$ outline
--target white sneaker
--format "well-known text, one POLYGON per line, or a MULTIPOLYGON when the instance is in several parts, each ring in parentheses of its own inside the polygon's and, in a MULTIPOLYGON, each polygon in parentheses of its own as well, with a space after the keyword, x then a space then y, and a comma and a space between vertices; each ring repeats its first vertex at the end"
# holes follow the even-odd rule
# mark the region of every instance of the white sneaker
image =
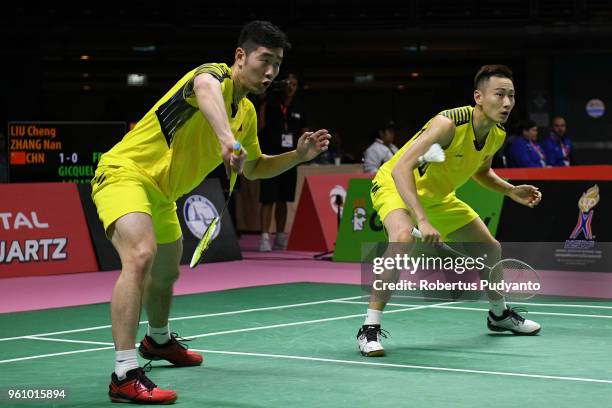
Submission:
POLYGON ((283 232, 278 232, 275 237, 273 248, 275 250, 285 250, 287 249, 288 241, 287 233, 283 232))
POLYGON ((372 357, 381 357, 385 355, 384 349, 381 343, 381 337, 387 337, 387 332, 381 329, 380 325, 363 325, 359 330, 357 334, 357 343, 360 351, 363 356, 372 357))
POLYGON ((260 241, 259 248, 259 252, 268 252, 272 251, 272 247, 269 238, 266 238, 262 237, 260 241))
POLYGON ((521 311, 527 312, 523 309, 511 308, 507 307, 499 318, 490 311, 489 311, 487 319, 487 325, 489 330, 498 332, 509 331, 518 335, 535 335, 541 331, 541 325, 531 320, 526 319, 517 313, 521 311))

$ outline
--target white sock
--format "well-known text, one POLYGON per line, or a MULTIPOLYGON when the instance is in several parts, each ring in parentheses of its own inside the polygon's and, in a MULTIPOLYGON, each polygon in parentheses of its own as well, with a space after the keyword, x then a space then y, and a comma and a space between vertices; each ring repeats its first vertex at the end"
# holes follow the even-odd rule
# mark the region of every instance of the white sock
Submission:
POLYGON ((261 237, 262 240, 269 240, 269 233, 265 232, 262 232, 261 237))
POLYGON ((502 316, 506 308, 506 304, 504 298, 500 298, 502 299, 494 300, 489 300, 490 304, 490 309, 494 315, 495 314, 498 317, 502 316))
POLYGON ((383 311, 381 311, 373 309, 368 308, 367 311, 366 317, 364 323, 364 325, 380 325, 382 315, 383 311))
POLYGON ((148 325, 148 334, 157 344, 162 345, 166 343, 170 340, 169 323, 165 326, 160 328, 154 328, 148 325))
POLYGON ((116 351, 115 366, 115 372, 119 380, 125 379, 127 371, 140 367, 137 360, 136 350, 135 348, 130 350, 116 351))

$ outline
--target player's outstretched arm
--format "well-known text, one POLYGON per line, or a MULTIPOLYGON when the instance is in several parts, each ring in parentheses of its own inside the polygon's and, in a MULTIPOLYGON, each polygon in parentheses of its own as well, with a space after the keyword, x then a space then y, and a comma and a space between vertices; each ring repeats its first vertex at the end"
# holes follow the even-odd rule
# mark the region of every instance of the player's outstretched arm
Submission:
POLYGON ((249 179, 258 179, 274 177, 295 166, 300 163, 311 160, 322 152, 328 149, 330 136, 327 130, 321 129, 314 132, 306 132, 299 138, 296 149, 292 151, 277 155, 261 155, 258 159, 250 161, 245 164, 244 171, 245 176, 249 179))
POLYGON ((440 234, 429 222, 422 206, 418 198, 413 170, 418 167, 418 160, 433 144, 437 143, 444 147, 449 146, 454 135, 455 125, 452 120, 444 116, 438 115, 432 121, 425 131, 416 138, 409 146, 399 159, 394 168, 392 174, 397 190, 408 207, 412 211, 425 242, 438 242, 440 239, 440 234))
POLYGON ((211 75, 207 73, 203 73, 194 77, 194 89, 199 109, 208 121, 213 129, 221 145, 221 151, 223 160, 227 169, 231 169, 239 174, 241 173, 246 159, 246 153, 243 148, 239 155, 232 154, 235 138, 231 131, 223 98, 220 82, 211 75))
POLYGON ((493 169, 491 169, 492 157, 481 166, 481 168, 471 177, 482 186, 495 192, 506 195, 518 203, 530 207, 534 207, 539 204, 542 198, 542 194, 537 187, 530 185, 523 185, 515 186, 507 182, 497 175, 493 169))

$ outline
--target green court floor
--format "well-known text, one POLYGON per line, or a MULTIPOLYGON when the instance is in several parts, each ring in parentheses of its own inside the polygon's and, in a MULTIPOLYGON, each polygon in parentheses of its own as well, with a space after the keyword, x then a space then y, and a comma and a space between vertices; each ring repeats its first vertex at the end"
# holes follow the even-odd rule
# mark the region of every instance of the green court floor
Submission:
MULTIPOLYGON (((174 368, 162 362, 154 362, 149 377, 160 386, 177 389, 179 396, 177 405, 183 407, 494 407, 574 407, 609 406, 612 401, 612 304, 608 302, 587 302, 576 300, 537 299, 528 301, 529 317, 541 323, 543 328, 540 336, 524 337, 502 334, 489 334, 486 328, 486 303, 427 301, 406 297, 395 297, 385 313, 383 327, 391 333, 384 343, 388 356, 381 358, 363 358, 357 351, 355 335, 362 322, 367 300, 358 286, 310 284, 305 283, 251 288, 175 297, 170 329, 192 340, 189 345, 206 356, 202 367, 174 368)), ((0 315, 0 373, 0 407, 99 407, 111 405, 106 394, 114 359, 107 304, 0 315), (7 389, 57 388, 66 390, 67 398, 62 401, 17 402, 6 397, 7 389)), ((141 324, 140 335, 144 334, 146 324, 141 324)))

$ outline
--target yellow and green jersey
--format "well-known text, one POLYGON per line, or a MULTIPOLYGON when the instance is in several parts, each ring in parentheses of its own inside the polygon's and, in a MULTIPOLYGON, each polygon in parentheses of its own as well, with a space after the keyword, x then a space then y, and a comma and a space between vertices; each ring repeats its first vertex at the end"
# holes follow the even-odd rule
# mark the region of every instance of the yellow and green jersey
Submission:
POLYGON ((224 64, 210 63, 199 66, 182 77, 145 115, 124 137, 120 142, 102 156, 99 166, 120 166, 130 168, 149 176, 169 199, 173 201, 194 188, 213 170, 222 162, 221 147, 217 137, 209 122, 199 110, 194 90, 194 80, 197 75, 207 73, 220 81, 222 93, 232 133, 248 152, 247 160, 254 160, 262 155, 257 137, 257 118, 254 106, 248 99, 242 98, 237 104, 233 104, 234 92, 234 83, 231 77, 231 68, 224 64))
MULTIPOLYGON (((478 146, 475 137, 472 122, 474 108, 470 106, 466 106, 443 111, 438 114, 449 118, 454 121, 456 127, 452 141, 445 151, 446 158, 444 162, 438 163, 428 163, 414 170, 414 174, 418 196, 433 200, 439 200, 455 192, 455 190, 469 180, 481 166, 485 162, 502 146, 506 134, 502 125, 498 124, 489 131, 483 146, 478 146)), ((375 178, 376 185, 382 186, 387 183, 394 183, 391 173, 398 160, 412 142, 427 129, 433 118, 416 134, 387 162, 378 171, 375 178)))

